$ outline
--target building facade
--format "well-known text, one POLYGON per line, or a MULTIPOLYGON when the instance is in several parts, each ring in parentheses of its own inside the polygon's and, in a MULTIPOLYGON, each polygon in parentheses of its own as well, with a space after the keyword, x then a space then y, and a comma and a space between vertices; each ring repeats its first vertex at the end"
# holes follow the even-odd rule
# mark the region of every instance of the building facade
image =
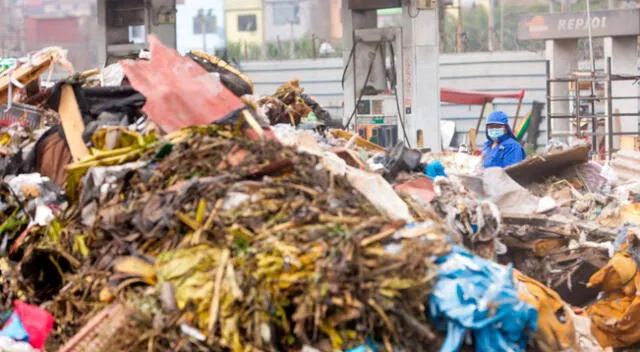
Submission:
POLYGON ((177 47, 178 51, 184 54, 191 50, 200 50, 211 53, 225 46, 225 15, 224 0, 178 0, 177 5, 176 23, 177 31, 177 47))
POLYGON ((96 14, 96 5, 95 1, 77 0, 5 0, 2 12, 6 10, 11 12, 11 21, 15 23, 21 23, 19 32, 14 32, 14 36, 19 36, 21 40, 20 52, 13 51, 12 56, 19 56, 51 46, 60 46, 68 51, 68 57, 77 70, 85 70, 97 66, 97 56, 94 47, 96 40, 97 27, 96 14))
POLYGON ((326 20, 330 18, 330 1, 326 0, 264 0, 265 38, 266 42, 273 42, 279 40, 297 40, 307 36, 315 35, 320 38, 329 38, 331 35, 331 21, 326 20))
POLYGON ((225 0, 225 15, 226 39, 228 44, 257 45, 262 45, 265 41, 263 17, 263 0, 225 0))

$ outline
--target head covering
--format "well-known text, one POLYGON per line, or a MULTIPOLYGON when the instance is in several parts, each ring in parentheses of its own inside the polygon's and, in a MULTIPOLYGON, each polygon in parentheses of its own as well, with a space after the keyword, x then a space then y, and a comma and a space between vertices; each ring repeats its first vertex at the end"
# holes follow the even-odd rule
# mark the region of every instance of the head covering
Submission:
MULTIPOLYGON (((501 142, 509 138, 515 139, 515 136, 512 131, 509 125, 508 120, 508 116, 502 111, 493 111, 489 116, 486 122, 485 126, 491 124, 495 124, 502 125, 507 127, 507 133, 500 137, 497 142, 501 142)), ((492 141, 488 134, 488 130, 489 129, 485 128, 485 133, 488 141, 492 141)))

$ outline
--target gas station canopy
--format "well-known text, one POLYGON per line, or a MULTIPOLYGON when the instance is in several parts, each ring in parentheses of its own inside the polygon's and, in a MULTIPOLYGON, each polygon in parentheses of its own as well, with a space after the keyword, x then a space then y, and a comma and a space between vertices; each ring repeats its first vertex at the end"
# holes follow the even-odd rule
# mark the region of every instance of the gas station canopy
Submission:
POLYGON ((470 91, 457 90, 445 88, 441 88, 441 102, 463 105, 482 105, 493 102, 494 99, 499 98, 514 99, 521 100, 526 92, 522 90, 517 93, 490 93, 470 91))
POLYGON ((349 8, 356 11, 363 10, 375 10, 380 9, 402 7, 402 0, 349 0, 349 8))
POLYGON ((640 9, 627 9, 623 10, 613 10, 593 11, 590 16, 583 12, 537 14, 526 14, 520 15, 518 23, 518 40, 535 40, 584 38, 588 36, 589 21, 588 17, 591 18, 592 37, 635 36, 640 35, 640 9))

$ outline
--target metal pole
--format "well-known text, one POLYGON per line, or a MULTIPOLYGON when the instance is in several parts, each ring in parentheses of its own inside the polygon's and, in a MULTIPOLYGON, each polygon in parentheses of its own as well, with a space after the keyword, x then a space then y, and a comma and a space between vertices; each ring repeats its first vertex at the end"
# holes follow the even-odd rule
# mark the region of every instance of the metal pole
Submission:
POLYGON ((612 98, 612 74, 611 57, 607 57, 607 83, 607 120, 607 136, 608 150, 607 152, 608 160, 610 160, 612 155, 613 149, 613 131, 612 98))
MULTIPOLYGON (((481 112, 476 125, 476 135, 478 134, 483 118, 487 103, 486 99, 481 109, 481 112)), ((475 145, 475 140, 473 141, 469 141, 475 145)))
POLYGON ((592 120, 592 131, 594 135, 592 138, 593 147, 595 148, 596 152, 598 151, 597 144, 597 138, 595 135, 597 128, 597 118, 595 118, 595 91, 596 93, 595 86, 596 82, 595 71, 595 61, 593 49, 592 23, 591 19, 590 4, 590 0, 586 0, 588 28, 588 32, 589 50, 591 65, 591 87, 590 101, 592 120))
POLYGON ((550 66, 550 62, 548 59, 546 62, 546 74, 547 78, 546 87, 547 99, 546 109, 547 137, 547 141, 552 140, 552 134, 551 111, 551 87, 550 66))
POLYGON ((312 36, 312 42, 313 58, 314 60, 317 59, 316 41, 316 37, 315 32, 312 36))
POLYGON ((519 118, 520 111, 522 106, 524 96, 521 96, 518 101, 516 111, 514 118, 513 124, 513 128, 514 132, 517 127, 517 123, 519 118))
POLYGON ((207 47, 207 39, 206 34, 207 36, 205 16, 203 12, 202 18, 201 16, 200 21, 200 25, 202 37, 202 41, 203 49, 204 52, 208 52, 207 47))

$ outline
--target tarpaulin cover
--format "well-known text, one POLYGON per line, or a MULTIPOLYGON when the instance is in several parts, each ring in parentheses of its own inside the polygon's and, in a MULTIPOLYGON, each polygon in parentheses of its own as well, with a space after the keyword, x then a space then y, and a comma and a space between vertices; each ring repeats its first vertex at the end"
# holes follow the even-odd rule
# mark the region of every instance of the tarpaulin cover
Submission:
POLYGON ((640 342, 640 329, 638 329, 638 321, 640 321, 640 297, 637 293, 640 289, 640 275, 637 262, 629 252, 624 251, 628 248, 624 248, 617 252, 607 265, 594 274, 589 280, 588 287, 600 287, 606 293, 603 298, 587 309, 592 322, 592 333, 602 346, 618 348, 630 346, 640 342))
POLYGON ((438 267, 438 279, 430 299, 430 314, 439 330, 447 332, 446 338, 440 350, 442 352, 453 352, 459 350, 468 332, 472 334, 476 352, 497 351, 525 351, 531 334, 537 329, 538 312, 530 305, 519 298, 514 282, 513 269, 499 265, 471 254, 462 248, 454 245, 453 252, 436 260, 438 267))
POLYGON ((493 100, 497 98, 516 99, 521 100, 524 96, 525 92, 523 89, 517 93, 493 93, 469 91, 457 90, 445 88, 441 88, 441 102, 465 105, 482 105, 493 102, 493 100))
POLYGON ((562 299, 559 294, 539 282, 524 275, 516 270, 514 270, 514 276, 519 293, 519 297, 523 300, 528 303, 538 311, 538 329, 536 333, 536 341, 538 346, 544 351, 567 351, 576 350, 576 330, 574 325, 573 316, 570 308, 562 299))
POLYGON ((155 36, 149 36, 151 61, 125 61, 121 62, 127 77, 135 89, 143 94, 147 100, 143 110, 164 132, 169 133, 177 131, 184 127, 214 123, 230 116, 233 112, 245 107, 244 103, 230 91, 221 84, 220 80, 216 78, 191 59, 181 56, 178 52, 163 45, 155 36))

